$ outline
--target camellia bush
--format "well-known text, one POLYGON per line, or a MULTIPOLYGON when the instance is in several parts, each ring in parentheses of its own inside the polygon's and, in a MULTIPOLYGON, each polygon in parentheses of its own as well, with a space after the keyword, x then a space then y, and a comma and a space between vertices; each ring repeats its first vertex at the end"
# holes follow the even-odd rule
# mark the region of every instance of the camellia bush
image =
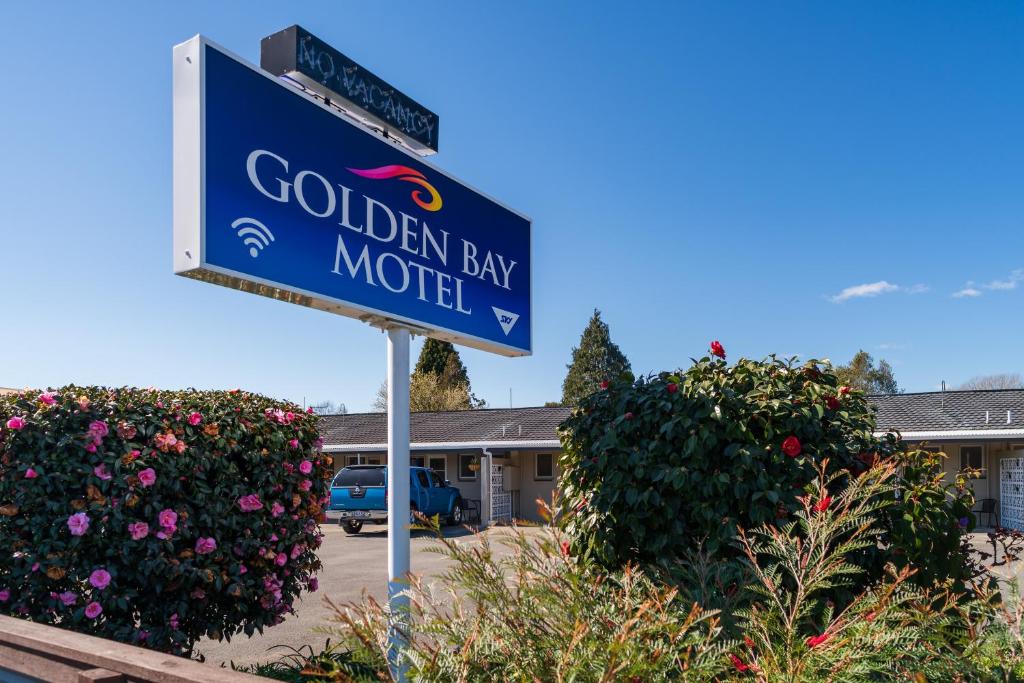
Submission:
POLYGON ((242 391, 168 391, 67 386, 53 391, 32 391, 0 399, 0 612, 169 652, 188 654, 199 637, 221 639, 243 631, 247 634, 281 622, 302 590, 316 590, 319 562, 315 553, 322 539, 318 527, 331 469, 320 453, 316 418, 294 406, 242 391))
POLYGON ((949 578, 962 581, 970 573, 960 539, 973 524, 969 488, 942 483, 940 461, 909 453, 896 434, 874 435, 875 421, 865 395, 840 385, 827 363, 743 359, 727 365, 723 348, 715 341, 711 354, 684 371, 668 372, 641 378, 609 378, 582 402, 562 426, 560 522, 578 551, 611 568, 630 562, 670 566, 696 546, 720 558, 736 557, 736 531, 765 525, 785 525, 799 509, 820 465, 843 475, 840 484, 862 474, 879 461, 894 461, 904 474, 897 483, 898 503, 887 507, 880 524, 884 530, 879 546, 863 549, 854 561, 877 580, 887 563, 921 570, 915 577, 924 582, 949 578))

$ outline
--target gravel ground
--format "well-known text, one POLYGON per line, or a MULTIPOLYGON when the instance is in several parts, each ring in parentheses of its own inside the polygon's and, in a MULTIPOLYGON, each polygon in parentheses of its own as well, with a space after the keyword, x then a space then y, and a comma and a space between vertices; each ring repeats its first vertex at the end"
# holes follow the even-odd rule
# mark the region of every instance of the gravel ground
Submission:
MULTIPOLYGON (((250 638, 243 634, 233 638, 231 642, 201 641, 195 649, 213 664, 232 661, 239 665, 277 659, 281 651, 269 651, 273 646, 284 645, 296 648, 310 643, 316 648, 324 643, 328 635, 315 632, 318 627, 330 626, 331 611, 322 598, 327 595, 337 604, 359 601, 364 591, 380 600, 386 599, 387 569, 386 526, 367 525, 357 536, 347 536, 336 523, 329 523, 322 526, 325 536, 319 554, 324 567, 318 575, 320 589, 318 593, 306 594, 295 604, 296 614, 290 616, 282 623, 250 638)), ((424 550, 435 542, 428 532, 413 532, 412 544, 411 569, 420 576, 435 576, 443 572, 448 564, 444 557, 424 550)), ((477 538, 464 528, 445 528, 446 536, 457 538, 460 543, 475 543, 477 538)), ((483 532, 493 539, 509 532, 507 528, 496 527, 483 532)), ((539 528, 526 528, 528 534, 540 533, 539 528)), ((494 548, 499 553, 504 549, 501 543, 495 543, 494 548)))

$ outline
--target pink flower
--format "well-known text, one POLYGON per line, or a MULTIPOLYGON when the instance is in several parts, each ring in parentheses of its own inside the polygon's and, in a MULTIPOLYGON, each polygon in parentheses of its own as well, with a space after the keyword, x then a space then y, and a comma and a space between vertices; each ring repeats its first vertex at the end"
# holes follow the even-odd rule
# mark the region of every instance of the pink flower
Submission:
POLYGON ((180 626, 179 617, 177 613, 173 613, 168 619, 168 623, 173 630, 178 630, 180 626))
POLYGON ((298 439, 292 438, 288 443, 291 449, 298 449, 299 445, 299 443, 298 439))
POLYGON ((239 574, 242 575, 247 574, 248 570, 245 564, 240 564, 239 567, 239 574))
POLYGON ((306 409, 307 414, 314 414, 314 410, 313 410, 312 406, 311 406, 306 409))
POLYGON ((98 602, 94 601, 88 604, 85 609, 85 614, 88 618, 93 619, 97 618, 103 611, 101 606, 98 602))
POLYGON ((295 415, 294 413, 289 411, 289 412, 285 413, 285 419, 286 423, 290 423, 291 422, 295 419, 295 415))
POLYGON ((7 588, 0 590, 0 602, 7 602, 10 597, 10 592, 7 588))
POLYGON ((249 494, 238 499, 238 505, 243 512, 248 512, 258 510, 263 508, 262 502, 257 494, 249 494))
POLYGON ((109 433, 109 429, 105 421, 96 420, 90 423, 89 427, 89 431, 95 438, 102 439, 109 433))
POLYGON ((312 483, 310 480, 306 479, 300 482, 299 487, 302 491, 308 491, 311 489, 312 483))
POLYGON ((89 583, 95 588, 99 590, 103 590, 110 584, 111 576, 105 569, 100 568, 95 570, 90 574, 89 583))
POLYGON ((302 474, 307 475, 311 473, 313 469, 313 463, 305 459, 299 466, 299 470, 302 474))
POLYGON ((81 536, 85 534, 89 527, 90 522, 87 514, 83 512, 78 512, 70 516, 67 521, 67 525, 70 531, 73 536, 81 536))
POLYGON ((24 476, 25 479, 33 479, 38 477, 38 473, 31 467, 26 469, 24 476))
POLYGON ((95 476, 102 480, 110 480, 113 476, 107 471, 105 462, 100 464, 93 469, 95 476))
POLYGON ((203 418, 199 412, 192 412, 188 417, 188 423, 193 426, 195 426, 201 423, 203 418))
POLYGON ((55 392, 48 391, 40 394, 38 398, 40 402, 46 405, 53 405, 56 403, 55 392))
POLYGON ((279 566, 284 566, 289 558, 283 553, 278 553, 275 559, 275 563, 279 566))
POLYGON ((90 406, 90 401, 85 395, 78 397, 77 401, 76 401, 78 405, 80 410, 83 411, 87 410, 90 406))
POLYGON ((97 447, 95 443, 90 443, 85 446, 85 450, 90 453, 94 453, 97 451, 97 447))
POLYGON ((167 528, 168 527, 175 527, 178 516, 174 510, 170 509, 164 509, 159 513, 158 518, 160 526, 167 528))
POLYGON ((206 597, 205 591, 200 588, 196 588, 190 594, 192 598, 201 600, 206 597))
POLYGON ((294 544, 290 552, 290 557, 293 561, 295 559, 300 555, 301 555, 305 548, 302 544, 294 544))
POLYGON ((61 593, 60 593, 58 597, 63 604, 67 606, 74 605, 77 601, 77 595, 72 591, 66 591, 61 593))
POLYGON ((271 513, 272 517, 277 517, 283 513, 285 509, 280 503, 275 501, 271 507, 271 513))
POLYGON ((153 468, 147 468, 138 473, 138 477, 140 482, 143 487, 148 487, 153 485, 156 480, 156 474, 153 468))
POLYGON ((307 587, 310 592, 316 592, 318 589, 318 581, 317 577, 311 577, 308 582, 307 587))
POLYGON ((143 522, 136 522, 128 525, 128 530, 133 540, 139 540, 149 535, 149 527, 147 523, 143 522))
POLYGON ((198 554, 209 554, 217 549, 217 544, 214 538, 208 537, 202 537, 196 540, 195 551, 198 554))
POLYGON ((6 423, 7 428, 14 430, 20 430, 24 428, 26 424, 26 420, 22 417, 18 416, 14 416, 9 419, 6 423))

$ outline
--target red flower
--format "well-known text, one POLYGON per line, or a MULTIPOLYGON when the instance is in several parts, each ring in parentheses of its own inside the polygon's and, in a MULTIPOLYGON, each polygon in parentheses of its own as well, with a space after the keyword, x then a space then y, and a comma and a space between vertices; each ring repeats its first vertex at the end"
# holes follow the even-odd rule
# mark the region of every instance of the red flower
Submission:
POLYGON ((824 512, 829 506, 833 499, 829 496, 826 496, 820 500, 814 507, 814 512, 824 512))
POLYGON ((875 611, 872 611, 865 615, 865 620, 869 622, 873 622, 877 615, 875 611))
POLYGON ((839 394, 841 395, 845 395, 850 393, 851 389, 849 386, 844 386, 839 387, 839 394))
POLYGON ((678 385, 675 383, 669 383, 667 386, 667 391, 670 393, 676 393, 678 389, 678 385))
POLYGON ((826 403, 829 409, 836 410, 840 407, 840 403, 838 399, 832 396, 828 396, 826 399, 826 403))
POLYGON ((824 643, 829 640, 831 636, 827 632, 817 636, 808 637, 805 641, 808 647, 813 648, 824 643))
POLYGON ((733 664, 737 671, 742 672, 748 671, 750 667, 742 661, 739 657, 734 654, 730 654, 729 656, 733 664))
POLYGON ((750 648, 754 648, 754 642, 749 636, 745 635, 743 640, 744 640, 745 645, 750 648))
POLYGON ((626 420, 632 420, 634 416, 632 412, 626 412, 624 416, 626 420))
POLYGON ((784 440, 782 444, 782 449, 786 456, 793 458, 798 456, 802 452, 802 447, 799 439, 795 436, 791 435, 784 440))
POLYGON ((609 385, 609 383, 607 380, 603 380, 600 384, 600 388, 603 389, 607 389, 609 385))
POLYGON ((710 351, 713 356, 716 356, 722 359, 726 359, 726 354, 723 345, 717 340, 713 340, 710 345, 710 351))
POLYGON ((570 549, 570 544, 568 540, 563 540, 560 545, 561 553, 564 557, 568 557, 570 549))

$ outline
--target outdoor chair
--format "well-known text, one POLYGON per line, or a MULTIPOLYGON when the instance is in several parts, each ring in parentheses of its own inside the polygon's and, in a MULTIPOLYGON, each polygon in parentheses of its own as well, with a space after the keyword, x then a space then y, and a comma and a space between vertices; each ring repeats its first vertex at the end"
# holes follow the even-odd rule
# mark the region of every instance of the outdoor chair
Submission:
POLYGON ((474 522, 479 523, 481 520, 481 501, 477 499, 461 499, 461 504, 463 512, 463 523, 470 523, 474 522))
POLYGON ((997 499, 987 498, 979 501, 981 508, 975 512, 979 515, 979 522, 981 515, 988 515, 988 525, 989 527, 993 526, 991 522, 994 515, 998 526, 1000 522, 999 515, 998 503, 997 499))

